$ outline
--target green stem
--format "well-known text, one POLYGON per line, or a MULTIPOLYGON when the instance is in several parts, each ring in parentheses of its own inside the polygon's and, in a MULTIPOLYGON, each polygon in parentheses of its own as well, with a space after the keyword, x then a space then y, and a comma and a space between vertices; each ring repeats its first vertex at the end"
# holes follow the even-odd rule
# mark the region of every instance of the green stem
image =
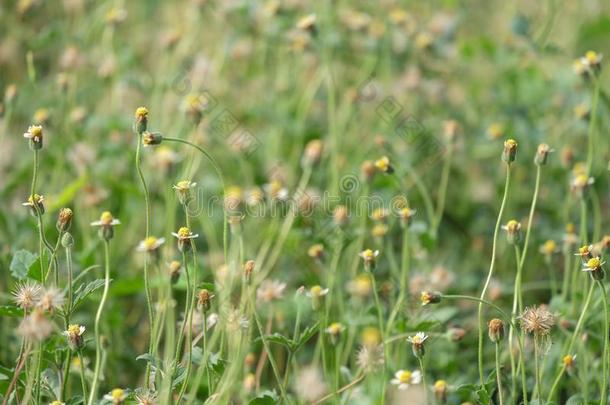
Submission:
POLYGON ((502 390, 501 373, 500 362, 499 358, 500 358, 499 342, 495 342, 495 355, 496 373, 497 385, 498 393, 499 405, 503 405, 503 397, 502 390))
POLYGON ((273 373, 279 388, 282 400, 286 400, 287 398, 286 392, 282 382, 278 368, 273 355, 271 351, 256 309, 254 302, 252 298, 253 292, 248 293, 253 314, 264 348, 267 353, 269 361, 271 365, 273 373))
MULTIPOLYGON (((150 211, 149 190, 141 168, 141 162, 142 136, 141 132, 138 136, 138 142, 136 151, 135 162, 136 169, 144 192, 145 210, 145 238, 149 238, 150 226, 150 211)), ((150 331, 149 342, 149 347, 148 354, 152 359, 154 356, 154 344, 153 340, 154 320, 150 284, 148 266, 148 252, 144 251, 144 283, 150 331)), ((149 388, 151 366, 150 362, 147 362, 145 374, 145 387, 149 388)))
POLYGON ((428 389, 426 379, 426 375, 424 363, 422 358, 421 355, 418 359, 421 371, 422 383, 422 385, 424 393, 424 403, 427 404, 428 402, 428 389))
MULTIPOLYGON (((385 334, 383 322, 383 314, 382 309, 379 298, 375 276, 371 273, 372 286, 375 304, 377 310, 379 333, 380 331, 382 343, 385 341, 385 334)), ((387 361, 389 360, 387 354, 387 345, 384 344, 383 347, 385 360, 383 364, 383 377, 384 381, 381 390, 381 405, 385 404, 386 385, 385 380, 387 373, 387 361)))
POLYGON ((592 167, 594 159, 595 149, 595 137, 596 127, 597 109, 600 91, 600 87, 599 80, 594 79, 594 85, 592 101, 591 109, 590 120, 588 128, 588 141, 587 166, 587 174, 591 174, 592 167))
MULTIPOLYGON (((213 157, 206 151, 202 148, 197 145, 185 140, 177 138, 165 137, 163 139, 164 141, 175 142, 185 144, 190 146, 198 150, 210 163, 213 167, 216 173, 220 180, 223 191, 223 195, 226 196, 226 187, 225 180, 219 165, 213 157)), ((225 259, 225 262, 228 262, 228 215, 224 208, 223 204, 223 247, 225 259)))
POLYGON ((72 354, 70 349, 68 349, 64 367, 62 384, 61 397, 62 401, 66 401, 66 395, 69 377, 69 373, 71 360, 71 356, 72 354))
POLYGON ((453 145, 451 142, 448 146, 448 151, 443 167, 438 192, 438 197, 434 219, 432 226, 433 232, 436 237, 438 230, 443 214, 445 206, 446 196, 448 186, 448 182, 450 173, 453 154, 453 145))
POLYGON ((608 357, 608 342, 610 331, 608 311, 608 305, 606 291, 605 287, 602 281, 598 280, 597 283, 601 291, 602 296, 602 300, 604 308, 604 333, 603 338, 604 342, 603 351, 603 360, 602 358, 603 370, 600 405, 604 405, 607 403, 607 399, 608 357))
MULTIPOLYGON (((194 291, 191 285, 189 272, 186 263, 186 253, 183 251, 183 260, 185 264, 185 271, 187 280, 187 301, 185 307, 185 317, 183 325, 183 332, 188 319, 187 337, 188 355, 186 377, 178 396, 177 403, 179 403, 185 392, 188 385, 192 366, 192 308, 194 291)), ((180 352, 180 342, 176 354, 176 363, 178 363, 180 352)), ((179 337, 179 343, 181 340, 179 337)))
MULTIPOLYGON (((97 396, 97 389, 101 371, 101 365, 102 361, 101 348, 100 323, 102 314, 103 312, 109 289, 110 279, 110 274, 109 241, 104 239, 105 272, 105 279, 103 293, 98 308, 95 319, 94 328, 96 347, 96 357, 93 380, 88 401, 88 405, 92 405, 94 400, 97 396)), ((84 367, 84 363, 81 363, 81 367, 84 367)))
POLYGON ((78 354, 78 355, 80 363, 80 375, 82 390, 82 394, 83 398, 87 398, 87 389, 85 375, 84 371, 85 367, 84 361, 82 355, 82 353, 79 349, 78 354))
MULTIPOLYGON (((510 181, 510 171, 511 167, 509 162, 506 166, 506 178, 504 192, 494 231, 492 247, 492 252, 491 261, 487 278, 480 296, 481 301, 485 298, 486 293, 493 274, 496 258, 497 239, 504 210, 506 203, 510 181)), ((479 301, 478 310, 478 324, 479 328, 478 345, 478 366, 479 370, 480 384, 484 384, 483 352, 483 335, 484 325, 482 307, 482 303, 479 301)))

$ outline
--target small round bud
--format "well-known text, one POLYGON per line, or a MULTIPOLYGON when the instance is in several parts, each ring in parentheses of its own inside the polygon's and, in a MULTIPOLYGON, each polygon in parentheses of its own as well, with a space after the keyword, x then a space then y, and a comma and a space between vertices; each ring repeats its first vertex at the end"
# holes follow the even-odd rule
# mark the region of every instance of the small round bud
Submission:
POLYGON ((348 208, 344 205, 337 205, 334 210, 333 213, 333 220, 334 224, 340 227, 347 225, 349 217, 348 208))
POLYGON ((446 403, 447 398, 448 386, 447 382, 444 380, 437 380, 434 385, 433 388, 434 393, 435 397, 439 403, 443 404, 446 403))
POLYGON ((504 337, 504 322, 499 319, 495 318, 490 320, 488 324, 488 333, 489 337, 492 342, 497 343, 501 341, 504 337))
POLYGON ((178 281, 180 276, 182 267, 182 263, 178 261, 174 260, 169 265, 169 271, 171 283, 174 284, 178 281))
POLYGON ((507 163, 510 163, 514 161, 516 157, 517 147, 518 146, 517 142, 513 139, 509 139, 504 142, 504 147, 502 155, 502 160, 507 163))
POLYGON ((375 166, 373 162, 367 160, 362 163, 361 168, 362 178, 367 182, 371 181, 374 176, 376 170, 375 166))
POLYGON ((410 336, 407 340, 412 346, 412 351, 414 356, 419 359, 423 358, 425 354, 425 350, 424 343, 428 337, 425 333, 419 332, 413 336, 410 336))
POLYGON ((210 309, 212 299, 216 296, 206 289, 201 289, 198 293, 198 299, 197 303, 198 307, 201 311, 205 313, 206 312, 210 309))
POLYGON ((74 241, 73 237, 69 232, 65 232, 62 236, 61 243, 64 248, 69 248, 73 247, 74 243, 74 241))

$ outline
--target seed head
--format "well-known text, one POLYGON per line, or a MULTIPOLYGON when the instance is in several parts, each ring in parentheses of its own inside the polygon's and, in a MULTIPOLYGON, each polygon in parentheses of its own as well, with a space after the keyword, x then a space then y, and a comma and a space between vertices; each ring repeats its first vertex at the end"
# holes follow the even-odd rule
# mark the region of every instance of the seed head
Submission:
POLYGON ((383 345, 379 344, 375 345, 362 345, 358 352, 356 361, 358 366, 366 373, 371 373, 376 371, 383 366, 385 362, 383 345))
POLYGON ((257 300, 264 303, 269 303, 275 300, 282 299, 284 291, 286 287, 286 283, 281 282, 277 280, 271 280, 265 279, 261 284, 257 290, 257 300))
POLYGON ((18 334, 24 338, 40 342, 47 338, 53 332, 53 325, 50 320, 46 318, 41 309, 35 309, 32 313, 22 320, 17 330, 18 334))
POLYGON ((216 296, 215 295, 206 289, 200 289, 198 293, 198 299, 197 303, 199 310, 203 311, 204 313, 208 311, 210 308, 212 299, 216 296))
POLYGON ((537 307, 530 307, 526 308, 519 318, 521 327, 525 332, 539 336, 545 337, 549 335, 551 330, 555 323, 555 319, 552 313, 547 308, 544 304, 537 307))
POLYGON ((52 313, 61 308, 65 301, 64 295, 58 288, 54 287, 48 287, 42 291, 37 306, 42 310, 47 312, 52 313))
POLYGON ((163 140, 163 136, 161 133, 157 132, 147 132, 147 131, 142 134, 142 143, 144 147, 154 146, 157 145, 161 144, 163 140))
POLYGON ((13 292, 13 300, 15 304, 26 311, 32 309, 36 305, 39 300, 42 289, 40 285, 30 282, 25 282, 17 286, 17 287, 13 292))
POLYGON ((244 276, 246 283, 250 283, 252 275, 254 271, 255 267, 255 261, 253 260, 249 260, 245 262, 243 270, 244 270, 244 276))

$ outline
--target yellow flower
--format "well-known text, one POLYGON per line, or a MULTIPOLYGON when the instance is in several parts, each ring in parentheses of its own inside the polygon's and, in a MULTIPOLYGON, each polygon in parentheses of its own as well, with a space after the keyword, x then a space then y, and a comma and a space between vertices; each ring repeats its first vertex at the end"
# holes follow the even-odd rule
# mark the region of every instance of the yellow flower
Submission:
POLYGON ((384 156, 377 160, 376 160, 374 164, 377 169, 385 173, 392 173, 394 170, 390 163, 389 157, 385 156, 384 156))
POLYGON ((136 110, 135 114, 135 118, 139 120, 143 119, 148 117, 149 110, 145 107, 138 107, 136 110))

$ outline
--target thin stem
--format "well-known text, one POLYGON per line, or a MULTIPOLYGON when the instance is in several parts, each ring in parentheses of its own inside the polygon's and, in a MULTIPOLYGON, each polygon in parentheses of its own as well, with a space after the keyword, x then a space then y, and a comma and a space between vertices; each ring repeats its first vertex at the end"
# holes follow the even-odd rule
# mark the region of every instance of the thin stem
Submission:
POLYGON ((433 231, 435 236, 436 236, 443 215, 445 204, 449 177, 450 173, 453 154, 453 145, 451 142, 448 146, 448 152, 446 158, 444 162, 439 185, 437 202, 434 219, 432 226, 433 231))
POLYGON ((424 400, 427 405, 428 402, 428 391, 426 379, 426 374, 423 359, 420 355, 418 359, 421 371, 422 381, 422 385, 424 393, 424 400))
POLYGON ((401 307, 408 289, 408 284, 410 276, 410 262, 409 239, 409 230, 407 225, 403 232, 402 257, 401 264, 400 287, 399 296, 389 318, 387 326, 386 335, 392 331, 392 327, 401 307))
POLYGON ((365 375, 365 374, 362 373, 352 381, 338 390, 327 395, 313 402, 312 401, 312 405, 316 405, 322 403, 347 390, 348 390, 353 387, 359 383, 364 379, 365 375))
MULTIPOLYGON (((178 398, 176 402, 179 403, 183 396, 187 388, 191 372, 192 366, 192 314, 193 296, 194 292, 191 285, 189 273, 187 269, 186 262, 186 255, 183 251, 183 260, 185 264, 185 271, 187 279, 187 290, 186 317, 183 324, 186 324, 188 318, 187 339, 188 353, 186 377, 184 382, 179 393, 178 398)), ((179 353, 178 350, 177 357, 179 353)))
POLYGON ((609 328, 610 328, 609 324, 608 307, 607 297, 605 287, 602 281, 598 279, 597 283, 600 289, 602 296, 602 300, 604 308, 604 333, 603 337, 604 343, 602 363, 603 365, 603 371, 601 392, 601 396, 600 405, 605 405, 607 402, 607 390, 608 356, 608 350, 609 328))
MULTIPOLYGON (((105 279, 103 293, 98 308, 95 319, 94 328, 96 347, 96 357, 93 380, 89 397, 88 405, 92 405, 94 400, 97 396, 97 390, 99 378, 100 378, 102 361, 101 348, 100 323, 102 315, 109 290, 110 278, 109 240, 104 240, 105 271, 105 279)), ((84 367, 84 363, 81 363, 81 367, 84 367)))
POLYGON ((36 186, 38 174, 39 156, 39 151, 38 149, 34 149, 34 162, 33 175, 32 179, 30 196, 34 195, 36 190, 36 186))
MULTIPOLYGON (((202 148, 197 145, 185 140, 177 138, 167 137, 162 138, 164 141, 175 142, 185 144, 190 146, 198 150, 210 163, 213 167, 215 171, 221 182, 221 186, 223 190, 223 195, 226 196, 226 187, 225 180, 219 165, 213 157, 206 151, 202 148)), ((228 262, 228 216, 227 212, 223 209, 223 246, 225 261, 228 262)))
POLYGON ((255 321, 264 347, 266 352, 273 371, 274 376, 280 390, 281 397, 284 401, 287 397, 286 392, 282 382, 278 368, 273 355, 271 351, 267 340, 261 323, 254 303, 252 298, 252 294, 250 291, 249 296, 250 303, 255 321))
POLYGON ((68 349, 64 367, 62 384, 61 397, 62 401, 66 400, 67 385, 69 378, 69 374, 71 359, 72 354, 70 349, 68 349))
POLYGON ((82 394, 83 398, 87 398, 87 388, 84 370, 85 364, 84 366, 84 361, 82 355, 82 353, 79 349, 78 353, 78 357, 80 362, 80 368, 79 366, 80 372, 80 377, 82 390, 82 394))
MULTIPOLYGON (((507 198, 510 181, 510 171, 511 167, 509 162, 506 166, 506 178, 504 192, 494 231, 492 247, 492 252, 491 261, 487 278, 480 296, 481 301, 485 298, 486 293, 493 274, 496 258, 496 253, 498 234, 507 198)), ((483 353, 483 335, 484 325, 482 309, 482 303, 479 301, 478 310, 478 324, 479 328, 478 345, 478 363, 480 382, 481 386, 484 382, 483 353)))
POLYGON ((600 88, 599 80, 594 79, 594 85, 592 101, 591 108, 590 120, 588 128, 588 141, 587 166, 587 173, 591 175, 592 165, 594 160, 595 148, 595 136, 598 100, 599 100, 600 88))
POLYGON ((540 351, 540 344, 538 335, 534 333, 534 352, 535 368, 536 390, 538 401, 540 401, 541 395, 541 373, 539 361, 540 351))
POLYGON ((496 373, 497 385, 498 393, 499 405, 503 405, 503 398, 502 387, 501 376, 500 359, 499 361, 500 355, 499 342, 495 342, 495 355, 496 373))
MULTIPOLYGON (((141 152, 143 135, 139 132, 135 160, 135 166, 144 192, 145 210, 145 238, 149 238, 150 226, 150 211, 149 190, 141 168, 141 152)), ((151 332, 149 338, 149 348, 148 353, 151 358, 154 356, 154 345, 152 333, 154 329, 154 320, 148 267, 148 252, 144 251, 144 276, 145 292, 149 322, 149 328, 151 332)), ((148 389, 149 385, 151 366, 150 361, 146 364, 145 379, 145 387, 148 389)))
MULTIPOLYGON (((379 330, 381 337, 382 342, 385 341, 385 333, 383 323, 383 314, 377 290, 377 286, 375 278, 373 274, 371 274, 372 287, 378 318, 378 324, 379 330)), ((387 362, 388 358, 387 353, 387 347, 384 343, 383 348, 384 352, 384 356, 386 360, 383 364, 383 376, 384 382, 381 388, 381 404, 385 404, 385 400, 386 388, 385 379, 387 375, 387 362)))

